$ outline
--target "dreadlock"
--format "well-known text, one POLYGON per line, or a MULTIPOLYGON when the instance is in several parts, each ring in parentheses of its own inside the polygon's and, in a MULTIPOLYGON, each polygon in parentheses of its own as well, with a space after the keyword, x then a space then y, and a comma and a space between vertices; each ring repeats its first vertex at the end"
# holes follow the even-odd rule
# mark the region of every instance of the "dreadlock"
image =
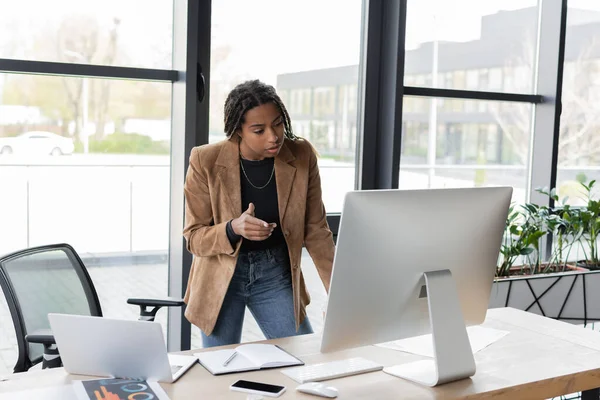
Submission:
POLYGON ((224 113, 224 127, 226 135, 229 138, 240 129, 244 121, 244 115, 251 109, 264 104, 273 103, 278 107, 283 117, 284 129, 284 134, 287 139, 294 140, 299 139, 293 132, 289 115, 284 105, 273 86, 264 83, 258 80, 250 80, 236 86, 229 94, 225 102, 224 113))

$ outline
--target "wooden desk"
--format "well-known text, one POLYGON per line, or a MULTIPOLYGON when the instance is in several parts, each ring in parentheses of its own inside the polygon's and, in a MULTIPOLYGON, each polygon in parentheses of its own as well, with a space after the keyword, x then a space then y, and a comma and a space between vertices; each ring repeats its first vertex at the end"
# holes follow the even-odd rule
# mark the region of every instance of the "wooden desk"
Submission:
MULTIPOLYGON (((458 398, 481 399, 542 399, 600 387, 600 333, 514 309, 504 308, 489 310, 484 326, 510 331, 510 334, 476 354, 477 372, 473 378, 431 388, 423 387, 381 372, 370 373, 328 381, 340 391, 339 399, 437 399, 458 398)), ((295 391, 297 384, 278 370, 268 370, 220 376, 213 376, 198 363, 175 384, 161 384, 171 399, 222 399, 245 400, 246 394, 229 391, 229 385, 239 378, 284 385, 287 389, 280 399, 310 399, 315 400, 320 398, 295 391)), ((386 366, 418 360, 423 357, 373 346, 369 346, 335 353, 319 354, 320 339, 316 334, 273 341, 300 358, 308 364, 359 356, 374 360, 386 366)), ((67 383, 76 378, 84 378, 69 375, 62 368, 12 375, 8 381, 0 382, 0 392, 5 393, 9 391, 67 383)))

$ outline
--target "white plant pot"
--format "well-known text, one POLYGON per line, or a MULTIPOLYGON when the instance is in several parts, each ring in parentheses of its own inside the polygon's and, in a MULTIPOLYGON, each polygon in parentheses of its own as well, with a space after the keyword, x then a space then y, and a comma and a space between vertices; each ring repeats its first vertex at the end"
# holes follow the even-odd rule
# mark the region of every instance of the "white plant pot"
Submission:
POLYGON ((545 274, 497 279, 492 286, 489 308, 510 307, 561 320, 575 324, 585 324, 596 321, 600 321, 600 271, 575 271, 545 274))

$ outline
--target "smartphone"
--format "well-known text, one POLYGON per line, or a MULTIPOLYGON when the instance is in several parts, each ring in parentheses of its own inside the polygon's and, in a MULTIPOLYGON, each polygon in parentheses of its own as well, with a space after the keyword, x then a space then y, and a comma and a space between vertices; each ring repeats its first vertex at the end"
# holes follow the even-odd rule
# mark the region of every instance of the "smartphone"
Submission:
POLYGON ((285 392, 286 388, 283 386, 274 385, 270 384, 255 382, 244 380, 238 380, 237 382, 233 383, 230 387, 231 390, 255 394, 259 394, 271 397, 278 397, 285 392))

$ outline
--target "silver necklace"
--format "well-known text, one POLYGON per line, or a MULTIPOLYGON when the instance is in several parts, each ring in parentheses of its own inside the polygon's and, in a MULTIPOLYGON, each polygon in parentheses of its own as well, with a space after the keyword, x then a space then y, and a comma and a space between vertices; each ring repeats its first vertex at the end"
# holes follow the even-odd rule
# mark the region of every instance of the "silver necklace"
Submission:
POLYGON ((242 169, 242 171, 246 179, 251 186, 256 189, 260 190, 265 188, 271 181, 273 177, 274 173, 274 169, 275 165, 273 163, 273 168, 269 178, 265 185, 261 186, 260 187, 253 184, 248 177, 248 176, 243 165, 241 154, 240 155, 240 165, 242 169))

